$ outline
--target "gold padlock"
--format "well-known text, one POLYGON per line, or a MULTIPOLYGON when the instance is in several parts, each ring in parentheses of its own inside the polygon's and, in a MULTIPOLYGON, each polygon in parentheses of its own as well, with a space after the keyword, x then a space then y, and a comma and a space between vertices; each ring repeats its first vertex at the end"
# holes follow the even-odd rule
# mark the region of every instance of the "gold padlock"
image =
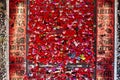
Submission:
POLYGON ((3 43, 4 39, 4 37, 0 36, 0 43, 3 43))

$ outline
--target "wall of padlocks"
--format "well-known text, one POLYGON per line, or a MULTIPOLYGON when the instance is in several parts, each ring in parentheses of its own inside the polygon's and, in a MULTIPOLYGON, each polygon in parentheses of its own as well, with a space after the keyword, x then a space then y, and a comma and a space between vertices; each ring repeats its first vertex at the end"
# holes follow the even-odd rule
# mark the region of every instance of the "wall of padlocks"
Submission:
POLYGON ((29 40, 28 59, 29 61, 32 65, 29 66, 29 79, 38 79, 43 80, 47 79, 60 80, 70 80, 79 79, 77 80, 91 79, 89 80, 95 79, 95 51, 94 47, 95 39, 94 26, 95 16, 94 12, 95 8, 95 0, 48 0, 50 1, 42 0, 40 1, 36 0, 32 1, 30 0, 29 9, 29 13, 30 13, 28 17, 29 19, 28 24, 28 28, 29 40))
MULTIPOLYGON (((70 12, 65 10, 64 12, 65 14, 65 11, 70 18, 69 19, 65 18, 66 17, 62 14, 62 10, 64 6, 65 5, 61 3, 58 5, 57 1, 52 4, 51 0, 47 2, 43 0, 43 4, 36 2, 39 0, 30 0, 27 4, 26 0, 15 0, 17 1, 11 0, 10 4, 11 2, 10 8, 9 6, 9 0, 0 0, 0 80, 12 80, 20 79, 22 80, 23 78, 27 80, 28 78, 30 79, 34 78, 41 79, 53 78, 56 79, 61 78, 61 76, 64 76, 63 79, 95 79, 95 75, 96 75, 97 80, 108 79, 113 80, 113 71, 105 70, 101 73, 100 74, 99 71, 101 67, 102 69, 102 66, 100 66, 100 60, 97 65, 96 72, 98 69, 98 72, 95 74, 95 72, 93 69, 95 69, 95 65, 89 64, 90 60, 87 58, 95 55, 94 49, 92 53, 89 49, 85 50, 90 54, 83 54, 77 55, 74 50, 71 49, 68 53, 68 57, 65 58, 65 55, 62 55, 62 48, 60 51, 60 55, 59 53, 57 57, 49 58, 53 56, 47 54, 47 50, 50 51, 53 49, 54 51, 58 49, 59 47, 60 46, 65 48, 66 47, 58 44, 60 44, 59 40, 61 38, 65 39, 66 37, 63 36, 67 36, 68 40, 68 42, 65 42, 61 43, 67 46, 67 44, 65 43, 68 43, 69 48, 73 48, 78 51, 76 47, 79 47, 80 43, 77 41, 77 38, 72 40, 71 36, 74 37, 77 35, 73 32, 75 31, 78 32, 78 28, 81 26, 85 25, 86 21, 85 23, 84 18, 87 14, 88 20, 87 18, 85 19, 89 21, 88 24, 95 26, 95 24, 91 24, 89 20, 89 16, 91 16, 93 12, 88 12, 88 16, 87 13, 79 18, 83 18, 83 22, 84 24, 79 26, 77 29, 76 25, 77 27, 76 21, 73 21, 75 17, 75 19, 78 19, 77 11, 80 6, 78 6, 79 2, 76 0, 73 2, 72 1, 68 1, 66 5, 67 5, 66 9, 73 8, 72 4, 73 5, 75 5, 75 12, 73 10, 73 14, 70 12), (48 35, 48 34, 40 32, 42 34, 38 35, 37 34, 39 33, 38 29, 43 29, 43 27, 38 27, 39 26, 49 26, 52 24, 50 23, 54 24, 51 28, 45 28, 46 33, 50 29, 52 33, 48 35), (62 20, 69 20, 74 23, 68 26, 68 34, 67 30, 66 25, 63 25, 62 20), (66 64, 67 62, 62 59, 59 55, 63 56, 63 58, 68 59, 72 62, 73 62, 77 64, 66 64), (56 42, 55 46, 46 42, 49 41, 54 40, 54 39, 59 41, 57 42, 56 42), (60 64, 48 64, 49 60, 52 62, 65 62, 65 64, 64 63, 60 64), (25 15, 28 15, 28 21, 27 36, 26 35, 26 30, 27 16, 25 15), (54 19, 55 17, 55 24, 52 20, 48 21, 50 20, 46 17, 51 17, 54 19), (41 54, 37 55, 33 53, 39 53, 35 50, 38 50, 37 45, 39 48, 39 52, 40 50, 41 54), (57 19, 56 16, 58 17, 60 15, 57 15, 59 11, 60 8, 60 11, 61 19, 57 19), (10 51, 10 74, 9 72, 9 50, 10 51), (50 5, 51 9, 48 13, 46 10, 49 5, 50 5), (9 9, 10 9, 10 23, 8 23, 9 19, 8 15, 9 13, 9 9), (45 39, 44 40, 45 44, 41 42, 41 39, 45 39), (27 47, 26 46, 26 39, 29 43, 27 47), (39 44, 35 45, 34 39, 39 44), (61 34, 64 29, 66 32, 63 34, 61 34), (83 62, 81 63, 77 63, 79 60, 83 62), (28 14, 26 11, 28 5, 28 10, 28 14), (39 55, 42 55, 42 57, 39 57, 39 61, 38 58, 39 55), (26 55, 28 60, 26 64, 26 62, 26 55), (9 30, 10 32, 10 40, 9 39, 9 30), (38 21, 43 21, 40 23, 36 22, 38 21), (64 68, 64 64, 65 65, 68 68, 64 68), (35 30, 34 26, 38 26, 37 27, 35 30), (60 27, 63 26, 65 27, 65 29, 60 27), (46 45, 47 44, 50 46, 46 47, 45 48, 46 45), (89 75, 89 73, 92 74, 94 73, 94 75, 89 75), (41 73, 39 72, 40 70, 43 74, 39 74, 41 73), (49 49, 51 45, 52 47, 53 48, 49 49), (102 76, 104 75, 102 74, 103 73, 107 76, 102 76), (77 2, 76 6, 74 2, 77 2), (9 40, 10 42, 10 46, 8 42, 9 40), (28 55, 27 57, 26 53, 27 51, 28 55), (81 70, 77 69, 81 67, 81 70), (75 27, 73 28, 73 30, 71 26, 75 27), (71 72, 73 74, 68 74, 71 72), (77 75, 81 75, 81 77, 79 76, 77 75), (77 16, 73 15, 76 14, 77 16), (55 33, 56 35, 52 34, 55 33), (29 39, 27 40, 26 37, 29 39), (40 40, 38 38, 39 36, 40 40), (40 61, 40 63, 37 62, 40 61), (62 75, 58 76, 60 74, 62 75), (41 77, 37 77, 40 76, 41 75, 41 77), (15 5, 12 4, 17 4, 15 5), (42 6, 40 7, 37 6, 42 6), (76 35, 74 36, 71 35, 76 35), (74 43, 72 44, 69 43, 74 43)), ((117 19, 116 36, 115 40, 117 44, 115 45, 116 47, 116 59, 114 63, 116 63, 115 69, 116 73, 114 76, 116 80, 120 80, 120 44, 120 34, 120 9, 119 4, 120 6, 120 1, 118 0, 117 1, 117 19)), ((113 69, 113 58, 114 52, 112 52, 113 50, 113 39, 114 33, 111 33, 107 38, 107 41, 100 42, 100 45, 102 42, 102 48, 104 43, 109 44, 110 42, 109 48, 111 45, 111 52, 110 51, 104 51, 100 52, 100 55, 97 55, 97 59, 101 59, 109 62, 111 64, 104 64, 108 66, 103 67, 111 67, 107 69, 113 69), (112 56, 112 59, 106 60, 105 56, 101 58, 101 54, 106 53, 107 56, 112 56), (109 36, 109 38, 112 36, 111 40, 108 39, 109 36), (107 53, 111 53, 112 54, 110 55, 107 53)), ((112 12, 114 12, 113 9, 113 4, 111 5, 107 4, 106 6, 101 6, 100 11, 97 16, 98 16, 98 20, 102 19, 101 17, 105 18, 107 16, 112 17, 109 21, 113 21, 113 16, 112 12), (111 7, 108 11, 104 11, 109 7, 111 7), (112 14, 108 15, 107 12, 112 14)), ((95 0, 87 1, 86 2, 81 0, 80 4, 81 3, 84 7, 83 9, 83 13, 85 13, 85 8, 86 10, 88 5, 92 9, 94 9, 92 5, 91 6, 92 2, 93 1, 93 2, 95 6, 95 0)), ((108 33, 110 33, 113 28, 114 23, 113 22, 109 25, 107 22, 107 26, 111 26, 111 28, 104 30, 108 33)), ((91 58, 92 62, 94 63, 95 56, 91 58)), ((106 26, 104 24, 100 25, 98 22, 99 26, 96 27, 106 26)), ((106 0, 96 0, 100 2, 103 1, 108 1, 106 0)), ((92 33, 88 31, 85 31, 87 32, 91 35, 92 33)), ((94 21, 93 16, 91 21, 95 22, 94 21)), ((94 38, 96 34, 94 32, 93 36, 94 38)), ((114 0, 110 0, 107 2, 112 3, 110 2, 114 0)), ((86 36, 83 32, 82 36, 86 36)), ((91 27, 90 30, 92 29, 91 27)), ((100 35, 103 36, 105 35, 100 35)), ((86 44, 84 47, 85 48, 86 44)))

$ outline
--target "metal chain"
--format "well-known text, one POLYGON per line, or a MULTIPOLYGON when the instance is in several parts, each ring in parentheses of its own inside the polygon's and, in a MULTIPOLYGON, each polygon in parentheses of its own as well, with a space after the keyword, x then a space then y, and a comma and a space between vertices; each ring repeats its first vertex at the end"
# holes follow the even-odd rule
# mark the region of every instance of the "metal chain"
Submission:
POLYGON ((6 67, 7 69, 6 64, 7 61, 6 60, 7 56, 6 58, 7 50, 7 37, 6 33, 7 35, 6 31, 7 31, 5 23, 6 15, 5 11, 6 9, 6 0, 2 0, 1 2, 0 0, 0 80, 7 80, 7 71, 6 67))
POLYGON ((117 22, 118 20, 117 25, 117 45, 118 43, 117 48, 117 80, 120 80, 120 1, 118 0, 117 15, 117 22))

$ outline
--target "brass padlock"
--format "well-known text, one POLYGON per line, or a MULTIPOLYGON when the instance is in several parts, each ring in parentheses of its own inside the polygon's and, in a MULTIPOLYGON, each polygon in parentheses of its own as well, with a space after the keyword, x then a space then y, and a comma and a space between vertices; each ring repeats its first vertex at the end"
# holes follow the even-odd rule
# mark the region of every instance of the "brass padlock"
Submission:
POLYGON ((4 37, 2 36, 0 36, 0 43, 3 43, 4 39, 4 37))

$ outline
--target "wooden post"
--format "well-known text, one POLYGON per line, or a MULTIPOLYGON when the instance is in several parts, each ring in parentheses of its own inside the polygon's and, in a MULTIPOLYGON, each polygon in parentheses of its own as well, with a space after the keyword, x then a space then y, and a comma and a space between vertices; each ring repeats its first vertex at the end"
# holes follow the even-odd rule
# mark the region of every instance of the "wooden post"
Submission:
POLYGON ((114 80, 114 65, 113 67, 114 61, 114 0, 97 0, 97 47, 96 45, 97 49, 97 54, 96 58, 97 56, 96 71, 96 80, 114 80))
POLYGON ((9 22, 10 26, 10 31, 9 29, 10 33, 9 33, 10 35, 10 80, 23 80, 25 76, 26 72, 26 0, 24 0, 18 1, 12 0, 10 2, 10 24, 9 22))

